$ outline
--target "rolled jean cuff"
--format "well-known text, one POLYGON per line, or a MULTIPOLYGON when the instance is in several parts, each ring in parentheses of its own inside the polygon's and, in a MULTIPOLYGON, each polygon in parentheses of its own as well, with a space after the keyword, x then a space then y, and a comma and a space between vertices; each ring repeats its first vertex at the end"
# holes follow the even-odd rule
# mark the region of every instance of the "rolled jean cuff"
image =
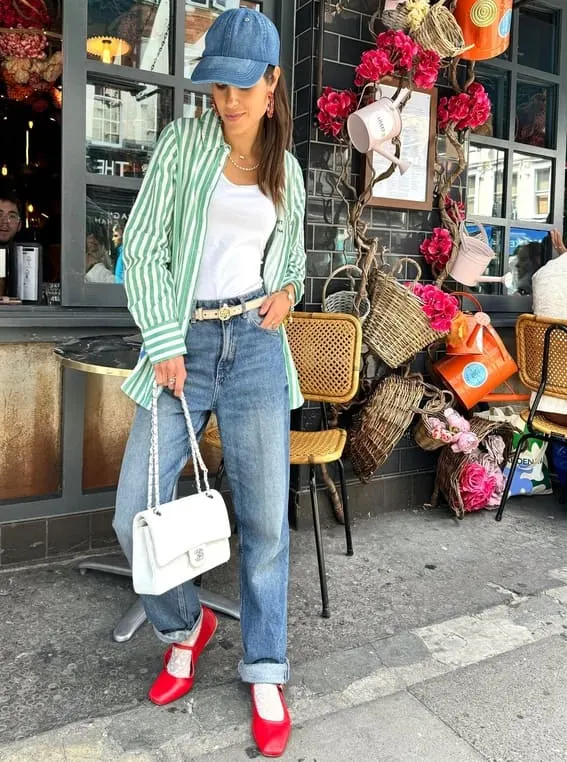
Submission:
POLYGON ((284 684, 288 682, 290 677, 290 665, 287 658, 284 663, 264 662, 259 662, 248 664, 241 661, 238 666, 239 674, 243 682, 250 683, 261 683, 284 684))
POLYGON ((191 629, 180 630, 164 633, 159 631, 156 627, 152 625, 156 636, 161 642, 168 644, 181 643, 189 639, 199 624, 202 618, 202 612, 191 629))

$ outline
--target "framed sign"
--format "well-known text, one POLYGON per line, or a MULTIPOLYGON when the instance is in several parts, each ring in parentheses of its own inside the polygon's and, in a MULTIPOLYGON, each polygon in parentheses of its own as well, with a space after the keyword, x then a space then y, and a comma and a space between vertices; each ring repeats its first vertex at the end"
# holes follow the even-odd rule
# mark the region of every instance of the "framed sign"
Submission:
MULTIPOLYGON (((402 111, 401 154, 400 158, 411 165, 403 175, 397 170, 388 178, 376 184, 369 205, 403 209, 432 210, 433 198, 437 106, 437 89, 423 90, 415 89, 402 111)), ((388 159, 374 151, 368 154, 361 171, 363 188, 366 188, 371 178, 371 167, 378 175, 388 169, 391 163, 388 159)), ((397 88, 390 84, 381 86, 382 96, 392 98, 397 88)), ((382 146, 389 153, 394 154, 394 147, 391 142, 385 142, 382 146)), ((402 90, 398 100, 402 100, 408 90, 402 90)))

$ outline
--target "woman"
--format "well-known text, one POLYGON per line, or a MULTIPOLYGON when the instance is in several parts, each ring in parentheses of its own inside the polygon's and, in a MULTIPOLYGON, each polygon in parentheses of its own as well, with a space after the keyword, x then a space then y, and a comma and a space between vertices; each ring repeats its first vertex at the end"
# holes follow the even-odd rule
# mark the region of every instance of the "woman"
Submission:
MULTIPOLYGON (((567 321, 567 300, 565 296, 567 289, 567 249, 564 244, 561 234, 558 230, 552 230, 550 235, 553 248, 557 256, 534 273, 532 280, 533 304, 534 315, 567 321)), ((563 426, 567 426, 567 401, 544 394, 539 403, 538 408, 549 420, 563 426)), ((531 400, 532 404, 537 395, 533 394, 531 400)))
MULTIPOLYGON (((253 735, 263 755, 281 756, 292 727, 281 688, 289 678, 286 623, 289 546, 287 515, 289 464, 289 412, 303 402, 282 324, 302 295, 305 266, 303 227, 305 195, 301 169, 290 153, 291 119, 285 86, 279 66, 279 37, 273 24, 257 11, 239 9, 223 12, 208 31, 204 54, 192 77, 195 82, 212 82, 213 107, 198 120, 177 120, 164 129, 124 233, 125 286, 130 310, 142 333, 144 345, 140 360, 123 388, 138 404, 121 471, 114 526, 127 557, 132 558, 132 516, 146 507, 151 398, 154 380, 167 390, 158 399, 161 499, 170 499, 188 453, 187 435, 179 397, 184 391, 197 435, 203 431, 212 410, 217 416, 237 520, 240 549, 241 623, 244 656, 238 667, 241 679, 251 685, 253 735)), ((217 628, 215 614, 201 606, 192 582, 158 596, 142 596, 146 612, 160 640, 169 645, 166 665, 150 689, 149 699, 160 705, 173 701, 191 690, 197 659, 217 628)))

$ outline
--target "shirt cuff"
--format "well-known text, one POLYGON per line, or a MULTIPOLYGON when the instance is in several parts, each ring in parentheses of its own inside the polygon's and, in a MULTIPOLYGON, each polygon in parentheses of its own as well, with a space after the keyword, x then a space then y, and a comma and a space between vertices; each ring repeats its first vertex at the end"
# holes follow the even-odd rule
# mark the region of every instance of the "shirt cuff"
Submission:
POLYGON ((172 321, 152 328, 143 332, 144 348, 150 360, 153 365, 171 358, 184 355, 187 351, 185 339, 176 321, 172 321))

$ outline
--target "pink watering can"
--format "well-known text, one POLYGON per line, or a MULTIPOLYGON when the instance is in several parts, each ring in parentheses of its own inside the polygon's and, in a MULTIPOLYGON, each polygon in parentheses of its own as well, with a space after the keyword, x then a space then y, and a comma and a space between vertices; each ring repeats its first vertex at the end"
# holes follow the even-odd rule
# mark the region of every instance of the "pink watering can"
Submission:
POLYGON ((510 273, 500 276, 487 276, 482 274, 488 266, 495 255, 488 243, 488 237, 482 224, 476 221, 470 220, 480 230, 480 237, 470 236, 466 229, 465 222, 462 222, 460 227, 461 241, 457 255, 449 270, 451 277, 460 284, 472 287, 482 283, 506 283, 512 278, 510 273))
POLYGON ((389 142, 400 134, 402 127, 399 101, 395 102, 389 98, 382 97, 380 88, 377 88, 377 98, 374 102, 351 114, 347 121, 347 130, 352 143, 356 150, 363 154, 374 151, 398 166, 401 175, 412 165, 408 162, 398 159, 393 153, 382 147, 383 144, 389 142))

